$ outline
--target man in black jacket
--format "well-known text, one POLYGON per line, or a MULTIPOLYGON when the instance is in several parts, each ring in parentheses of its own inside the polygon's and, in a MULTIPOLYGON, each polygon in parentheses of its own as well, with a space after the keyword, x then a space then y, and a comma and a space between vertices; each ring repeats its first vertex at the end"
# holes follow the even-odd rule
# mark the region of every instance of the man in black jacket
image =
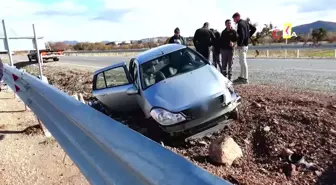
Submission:
POLYGON ((174 36, 170 37, 170 40, 169 38, 168 43, 175 43, 185 45, 187 45, 185 38, 180 35, 180 30, 177 26, 177 28, 175 28, 174 32, 174 36))
POLYGON ((237 29, 238 36, 237 45, 238 50, 239 54, 239 62, 241 67, 241 71, 240 75, 237 79, 232 82, 236 83, 243 84, 248 84, 248 67, 246 59, 246 57, 248 49, 248 45, 250 37, 255 33, 256 29, 254 26, 241 19, 239 13, 235 13, 232 17, 234 20, 234 22, 238 24, 237 29))
POLYGON ((223 70, 221 71, 226 78, 227 76, 229 80, 231 80, 232 74, 233 55, 234 51, 234 42, 238 41, 237 40, 237 34, 235 30, 233 28, 232 30, 231 22, 228 18, 225 22, 225 24, 226 28, 222 31, 220 41, 220 49, 222 61, 222 68, 223 70))
POLYGON ((222 67, 220 63, 220 38, 221 34, 218 31, 211 28, 210 30, 212 31, 215 37, 215 38, 212 43, 212 50, 213 64, 216 68, 217 70, 217 66, 219 67, 220 71, 222 71, 222 67))
POLYGON ((197 29, 194 35, 193 42, 197 52, 198 52, 204 56, 205 58, 209 60, 210 51, 209 49, 212 43, 212 40, 214 40, 214 35, 209 29, 209 24, 207 21, 203 26, 202 28, 197 29))

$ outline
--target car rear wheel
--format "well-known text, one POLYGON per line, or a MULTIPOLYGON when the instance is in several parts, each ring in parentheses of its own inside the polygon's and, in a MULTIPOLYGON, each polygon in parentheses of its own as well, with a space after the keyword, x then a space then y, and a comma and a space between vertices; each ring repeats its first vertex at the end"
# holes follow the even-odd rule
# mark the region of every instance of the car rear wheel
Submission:
POLYGON ((59 58, 53 58, 53 61, 59 61, 59 58))

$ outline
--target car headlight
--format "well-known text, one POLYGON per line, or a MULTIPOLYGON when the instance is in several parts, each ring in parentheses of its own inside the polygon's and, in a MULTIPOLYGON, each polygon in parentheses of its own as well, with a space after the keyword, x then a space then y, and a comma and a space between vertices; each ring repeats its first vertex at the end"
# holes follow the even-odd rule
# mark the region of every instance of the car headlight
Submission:
POLYGON ((166 126, 175 124, 183 121, 187 119, 181 114, 179 113, 172 113, 166 110, 159 108, 155 108, 151 110, 150 114, 154 120, 158 122, 160 124, 166 126))

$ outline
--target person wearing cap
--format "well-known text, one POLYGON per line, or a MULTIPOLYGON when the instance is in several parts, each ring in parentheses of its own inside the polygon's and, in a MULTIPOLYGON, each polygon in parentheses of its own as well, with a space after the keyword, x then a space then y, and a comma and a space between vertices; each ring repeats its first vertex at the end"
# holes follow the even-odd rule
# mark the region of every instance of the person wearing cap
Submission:
POLYGON ((175 28, 174 32, 174 36, 170 37, 168 41, 168 43, 175 43, 185 45, 187 45, 185 38, 180 35, 180 30, 177 26, 177 28, 175 28))
POLYGON ((220 40, 221 34, 216 30, 212 28, 209 30, 212 31, 215 37, 215 38, 212 42, 212 52, 213 60, 213 64, 216 68, 217 70, 217 66, 219 67, 220 71, 222 71, 222 67, 220 63, 220 40))
POLYGON ((214 34, 210 31, 208 22, 203 23, 203 27, 196 30, 194 36, 193 41, 196 51, 200 53, 204 57, 209 60, 210 50, 210 48, 212 44, 212 42, 215 38, 214 34))
POLYGON ((241 72, 239 77, 235 80, 233 82, 237 84, 247 84, 249 83, 248 78, 248 67, 246 57, 247 57, 248 45, 250 37, 255 33, 256 29, 255 27, 244 20, 240 19, 240 15, 237 11, 232 17, 234 21, 237 25, 237 32, 238 34, 237 45, 239 56, 239 61, 241 68, 241 72))
POLYGON ((220 50, 222 62, 222 74, 230 80, 231 80, 232 74, 233 55, 234 53, 234 42, 238 41, 237 40, 237 35, 236 31, 232 28, 230 19, 225 20, 225 24, 226 28, 222 31, 220 41, 220 50))

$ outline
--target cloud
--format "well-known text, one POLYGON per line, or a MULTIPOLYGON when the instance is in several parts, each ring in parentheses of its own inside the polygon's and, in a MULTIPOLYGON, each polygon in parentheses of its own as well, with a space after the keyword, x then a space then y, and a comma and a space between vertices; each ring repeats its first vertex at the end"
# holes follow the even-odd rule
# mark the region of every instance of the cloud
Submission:
POLYGON ((40 16, 79 16, 83 15, 88 12, 88 8, 87 6, 75 4, 74 2, 68 1, 64 1, 62 2, 56 2, 49 5, 45 5, 41 7, 43 7, 43 9, 36 10, 36 11, 35 15, 40 16))
POLYGON ((93 20, 99 20, 113 22, 119 22, 124 16, 126 14, 132 11, 129 9, 119 9, 121 10, 117 9, 116 10, 110 9, 112 10, 106 10, 102 12, 99 16, 93 18, 93 20))
POLYGON ((206 1, 202 0, 121 0, 67 0, 61 1, 49 0, 48 3, 40 1, 10 0, 0 0, 0 17, 4 18, 8 26, 14 29, 17 34, 26 36, 32 34, 31 25, 35 23, 38 34, 49 40, 68 40, 91 41, 113 40, 117 41, 139 39, 158 36, 169 36, 173 34, 174 28, 179 27, 183 36, 192 36, 197 28, 201 27, 204 22, 209 22, 211 27, 220 30, 224 29, 224 20, 231 18, 233 13, 238 11, 244 18, 249 17, 252 22, 257 22, 261 26, 266 23, 272 23, 281 28, 285 22, 290 22, 294 25, 309 23, 317 20, 336 21, 336 11, 333 11, 330 7, 336 7, 334 0, 323 0, 315 2, 311 0, 280 0, 276 1, 256 0, 252 1, 248 0, 233 1, 213 0, 206 1), (322 7, 327 4, 329 7, 322 7))

